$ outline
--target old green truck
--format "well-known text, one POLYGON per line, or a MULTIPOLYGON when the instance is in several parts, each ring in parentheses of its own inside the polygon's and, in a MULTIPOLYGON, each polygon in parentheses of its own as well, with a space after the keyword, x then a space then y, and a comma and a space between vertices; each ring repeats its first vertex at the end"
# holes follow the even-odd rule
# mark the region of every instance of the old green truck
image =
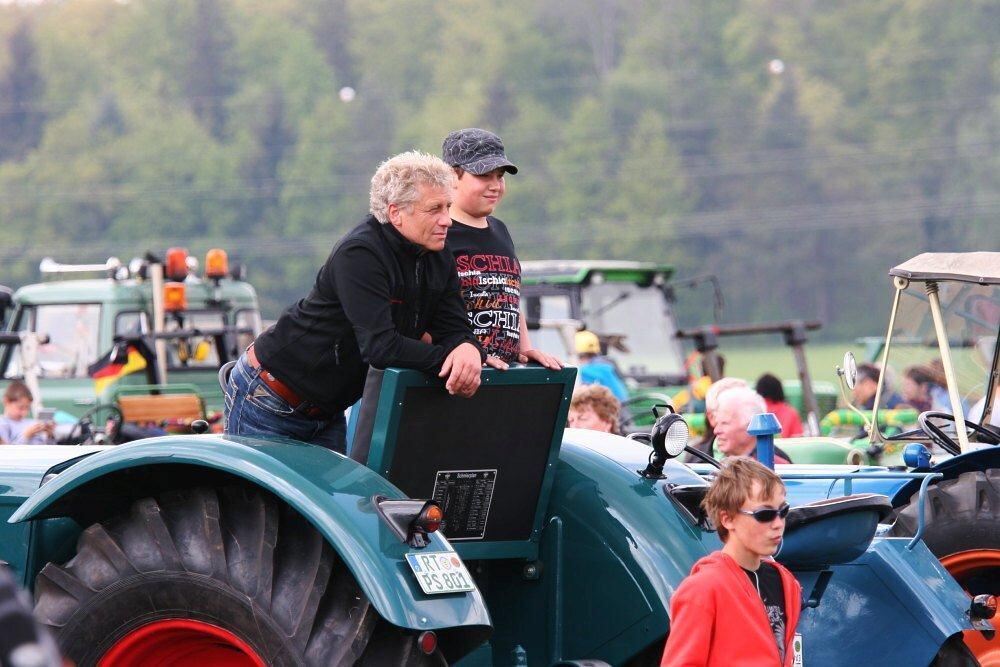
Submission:
POLYGON ((36 404, 59 409, 65 419, 78 418, 99 406, 115 404, 123 393, 181 391, 199 396, 208 415, 222 410, 223 402, 216 375, 221 364, 237 355, 262 328, 256 291, 242 276, 242 268, 230 272, 225 252, 215 248, 207 253, 203 270, 182 248, 172 248, 162 258, 151 254, 124 264, 113 257, 100 264, 61 264, 47 258, 39 265, 44 281, 19 288, 7 299, 7 326, 0 343, 0 390, 13 379, 26 380, 36 395, 36 404))

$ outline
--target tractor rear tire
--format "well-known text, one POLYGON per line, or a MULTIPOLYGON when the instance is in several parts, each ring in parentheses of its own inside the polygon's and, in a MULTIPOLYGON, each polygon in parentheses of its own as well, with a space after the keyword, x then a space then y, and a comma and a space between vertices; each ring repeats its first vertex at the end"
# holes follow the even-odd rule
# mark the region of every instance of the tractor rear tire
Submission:
POLYGON ((114 661, 116 667, 154 663, 165 664, 328 665, 383 664, 388 651, 399 665, 441 665, 440 655, 424 656, 417 648, 414 635, 394 627, 381 619, 336 553, 303 517, 271 495, 247 485, 186 489, 136 501, 127 513, 93 524, 81 533, 74 558, 62 565, 48 563, 37 577, 35 615, 55 633, 64 655, 82 666, 114 661))
MULTIPOLYGON (((986 549, 1000 549, 1000 470, 991 469, 984 472, 975 471, 963 473, 956 478, 942 481, 928 487, 925 511, 925 529, 923 539, 929 548, 939 559, 963 551, 986 549)), ((898 536, 911 536, 915 533, 917 525, 918 494, 914 493, 908 504, 900 508, 891 534, 898 536)))
MULTIPOLYGON (((984 472, 974 471, 963 473, 956 478, 942 481, 928 487, 923 540, 932 552, 970 595, 985 593, 994 594, 1000 585, 1000 470, 991 469, 984 472)), ((986 641, 979 632, 970 631, 965 634, 970 652, 985 665, 1000 665, 1000 637, 986 641)), ((914 493, 908 504, 899 509, 890 535, 910 537, 915 534, 917 525, 918 494, 914 493)), ((994 618, 994 626, 1000 618, 994 618)))

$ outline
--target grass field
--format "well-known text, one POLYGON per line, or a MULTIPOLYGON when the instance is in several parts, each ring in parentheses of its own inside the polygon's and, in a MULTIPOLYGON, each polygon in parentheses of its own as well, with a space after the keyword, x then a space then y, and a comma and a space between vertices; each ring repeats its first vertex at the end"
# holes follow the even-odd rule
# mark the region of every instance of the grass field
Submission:
MULTIPOLYGON (((765 372, 770 372, 784 380, 797 379, 797 374, 791 349, 784 345, 764 347, 741 347, 727 346, 722 353, 726 360, 725 371, 727 375, 745 378, 752 382, 765 372)), ((807 344, 805 350, 810 372, 814 381, 837 382, 835 366, 841 365, 844 353, 849 350, 853 351, 860 364, 864 359, 864 351, 862 347, 851 342, 840 343, 807 344)))

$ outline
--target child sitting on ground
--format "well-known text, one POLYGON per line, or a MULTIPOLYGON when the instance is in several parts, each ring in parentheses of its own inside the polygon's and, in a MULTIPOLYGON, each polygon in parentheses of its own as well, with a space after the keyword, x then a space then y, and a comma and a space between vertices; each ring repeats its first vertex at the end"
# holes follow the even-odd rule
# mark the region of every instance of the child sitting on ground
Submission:
POLYGON ((50 442, 54 432, 54 424, 42 422, 28 417, 30 413, 33 397, 31 392, 22 381, 13 381, 7 388, 3 396, 3 414, 0 418, 0 444, 45 444, 50 442))
POLYGON ((801 606, 801 587, 790 572, 771 558, 780 546, 788 510, 783 482, 775 473, 756 461, 745 457, 733 457, 725 460, 703 502, 703 506, 714 524, 724 545, 722 549, 699 560, 671 598, 670 609, 670 630, 660 666, 726 665, 755 666, 791 666, 794 660, 793 643, 801 606))

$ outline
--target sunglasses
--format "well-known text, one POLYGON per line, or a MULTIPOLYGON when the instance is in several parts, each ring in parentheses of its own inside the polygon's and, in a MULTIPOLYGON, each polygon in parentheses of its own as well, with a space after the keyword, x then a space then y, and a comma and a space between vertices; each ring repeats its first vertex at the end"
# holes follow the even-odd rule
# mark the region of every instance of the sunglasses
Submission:
POLYGON ((788 503, 783 503, 778 509, 766 508, 758 509, 753 511, 745 510, 737 510, 741 514, 751 516, 757 521, 761 523, 768 523, 779 517, 785 519, 791 509, 788 503))

